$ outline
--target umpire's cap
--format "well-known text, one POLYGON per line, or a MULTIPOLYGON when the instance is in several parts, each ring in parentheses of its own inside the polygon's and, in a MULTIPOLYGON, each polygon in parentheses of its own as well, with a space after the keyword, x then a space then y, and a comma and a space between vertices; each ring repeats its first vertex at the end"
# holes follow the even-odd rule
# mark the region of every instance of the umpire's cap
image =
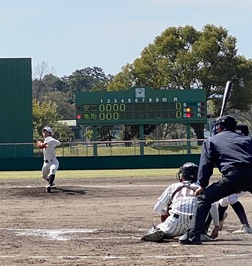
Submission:
POLYGON ((216 121, 216 125, 220 125, 221 128, 224 129, 232 131, 235 131, 237 122, 236 122, 235 118, 227 115, 219 117, 216 121))

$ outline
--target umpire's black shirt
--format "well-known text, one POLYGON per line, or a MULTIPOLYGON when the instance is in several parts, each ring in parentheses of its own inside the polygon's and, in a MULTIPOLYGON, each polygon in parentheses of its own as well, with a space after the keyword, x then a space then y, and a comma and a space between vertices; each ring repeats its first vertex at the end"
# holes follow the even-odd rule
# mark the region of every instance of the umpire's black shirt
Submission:
POLYGON ((202 150, 200 159, 198 177, 198 182, 204 189, 209 183, 209 179, 213 173, 213 168, 216 166, 222 174, 224 174, 233 169, 237 169, 245 167, 252 167, 252 138, 249 136, 243 136, 237 133, 230 131, 223 131, 205 140, 202 146, 202 150))

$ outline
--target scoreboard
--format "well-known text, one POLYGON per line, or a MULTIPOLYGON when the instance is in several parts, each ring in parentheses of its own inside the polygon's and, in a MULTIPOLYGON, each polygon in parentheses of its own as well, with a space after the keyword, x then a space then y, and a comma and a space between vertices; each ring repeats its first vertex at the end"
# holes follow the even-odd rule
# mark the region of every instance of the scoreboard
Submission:
POLYGON ((206 91, 203 89, 192 89, 182 90, 178 89, 174 90, 161 90, 148 87, 133 87, 124 91, 100 92, 80 92, 76 93, 75 101, 76 109, 76 119, 77 125, 84 125, 88 126, 95 125, 135 124, 152 124, 175 123, 181 124, 202 123, 206 123, 207 116, 206 109, 206 91))

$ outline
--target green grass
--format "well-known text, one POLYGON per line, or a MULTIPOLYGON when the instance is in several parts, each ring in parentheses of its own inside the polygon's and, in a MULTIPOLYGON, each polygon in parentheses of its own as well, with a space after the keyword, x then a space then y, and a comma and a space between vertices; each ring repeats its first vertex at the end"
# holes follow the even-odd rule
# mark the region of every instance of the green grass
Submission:
MULTIPOLYGON (((126 146, 113 146, 109 147, 103 146, 98 146, 97 150, 99 156, 124 155, 139 155, 140 153, 140 147, 138 146, 124 147, 126 146)), ((56 155, 59 156, 93 156, 93 147, 91 146, 77 145, 75 146, 70 146, 60 147, 56 149, 56 155)), ((184 146, 159 146, 155 145, 157 146, 145 146, 144 149, 144 154, 147 155, 172 154, 186 154, 187 152, 187 148, 184 144, 184 146)), ((200 154, 201 152, 201 146, 197 146, 195 147, 191 147, 191 153, 194 154, 200 154)))
MULTIPOLYGON (((172 175, 176 173, 177 169, 126 169, 124 170, 66 170, 58 170, 57 175, 58 178, 103 178, 124 177, 159 176, 172 175)), ((41 177, 41 171, 2 171, 0 175, 0 180, 3 179, 35 179, 41 177)))
MULTIPOLYGON (((112 178, 135 177, 147 177, 170 176, 174 176, 175 181, 175 176, 178 170, 177 168, 175 169, 141 169, 109 170, 67 170, 69 171, 62 170, 58 170, 57 174, 57 178, 83 178, 81 179, 90 178, 112 178)), ((2 171, 0 174, 0 180, 13 179, 36 179, 41 178, 41 171, 2 171)), ((214 169, 214 175, 220 175, 217 169, 214 169)))

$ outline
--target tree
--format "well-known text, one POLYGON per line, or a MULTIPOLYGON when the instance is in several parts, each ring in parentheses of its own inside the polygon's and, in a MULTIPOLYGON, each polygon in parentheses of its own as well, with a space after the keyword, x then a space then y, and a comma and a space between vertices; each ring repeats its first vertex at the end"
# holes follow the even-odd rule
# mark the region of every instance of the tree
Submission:
POLYGON ((102 69, 98 67, 94 67, 92 68, 88 67, 80 70, 77 70, 74 72, 69 76, 64 78, 64 79, 66 81, 68 94, 73 103, 74 101, 74 97, 76 92, 80 92, 97 91, 97 90, 101 91, 105 90, 108 83, 112 78, 112 76, 110 75, 106 76, 102 69))
POLYGON ((70 129, 67 125, 60 124, 58 121, 62 118, 57 112, 57 107, 56 103, 50 102, 45 102, 41 103, 35 99, 33 101, 33 128, 34 130, 33 135, 34 139, 37 139, 42 137, 42 130, 46 125, 52 127, 54 132, 54 136, 57 138, 61 138, 68 139, 72 137, 72 133, 70 129))
MULTIPOLYGON (((135 60, 132 65, 128 64, 121 72, 117 74, 109 85, 107 90, 114 90, 123 86, 129 85, 125 89, 131 86, 148 86, 156 88, 160 88, 164 87, 174 89, 199 89, 204 88, 207 92, 207 98, 210 99, 213 94, 223 94, 224 88, 227 80, 232 80, 234 84, 235 89, 230 100, 230 108, 247 110, 251 101, 252 85, 250 81, 252 79, 251 62, 243 57, 237 55, 236 42, 235 37, 228 35, 228 31, 222 27, 217 27, 213 25, 206 25, 202 31, 198 31, 191 26, 167 28, 161 35, 156 37, 153 44, 149 44, 142 52, 140 57, 135 60)), ((196 133, 198 138, 204 138, 203 131, 204 124, 196 124, 192 126, 196 133)), ((215 113, 219 112, 221 100, 214 100, 215 113)))
POLYGON ((58 91, 62 92, 66 92, 66 85, 65 81, 51 74, 47 74, 49 75, 45 75, 40 79, 34 79, 33 82, 33 98, 35 98, 40 101, 43 101, 43 97, 44 97, 50 92, 58 91))
POLYGON ((55 103, 57 107, 56 111, 61 118, 65 120, 71 120, 76 119, 75 112, 75 105, 69 103, 69 98, 68 98, 66 93, 59 91, 51 91, 53 92, 49 92, 43 97, 42 101, 45 102, 51 102, 55 103))
POLYGON ((46 75, 55 73, 55 69, 53 67, 49 67, 48 63, 46 61, 42 61, 42 62, 37 64, 33 71, 34 74, 33 79, 37 79, 41 80, 46 75))
MULTIPOLYGON (((43 61, 41 65, 37 65, 35 77, 33 81, 33 97, 35 105, 34 109, 36 113, 34 118, 35 128, 34 136, 37 137, 40 133, 41 128, 47 121, 51 114, 43 112, 45 111, 40 109, 42 106, 46 110, 52 108, 52 110, 60 120, 75 119, 75 93, 79 91, 101 91, 105 90, 108 82, 112 79, 112 75, 106 75, 101 68, 96 67, 90 68, 90 67, 75 71, 72 75, 60 78, 54 75, 49 71, 48 64, 43 61), (41 118, 42 113, 46 117, 41 118)), ((60 124, 54 123, 54 127, 60 132, 60 137, 63 137, 63 131, 60 124)), ((68 136, 69 131, 66 131, 68 136)))

